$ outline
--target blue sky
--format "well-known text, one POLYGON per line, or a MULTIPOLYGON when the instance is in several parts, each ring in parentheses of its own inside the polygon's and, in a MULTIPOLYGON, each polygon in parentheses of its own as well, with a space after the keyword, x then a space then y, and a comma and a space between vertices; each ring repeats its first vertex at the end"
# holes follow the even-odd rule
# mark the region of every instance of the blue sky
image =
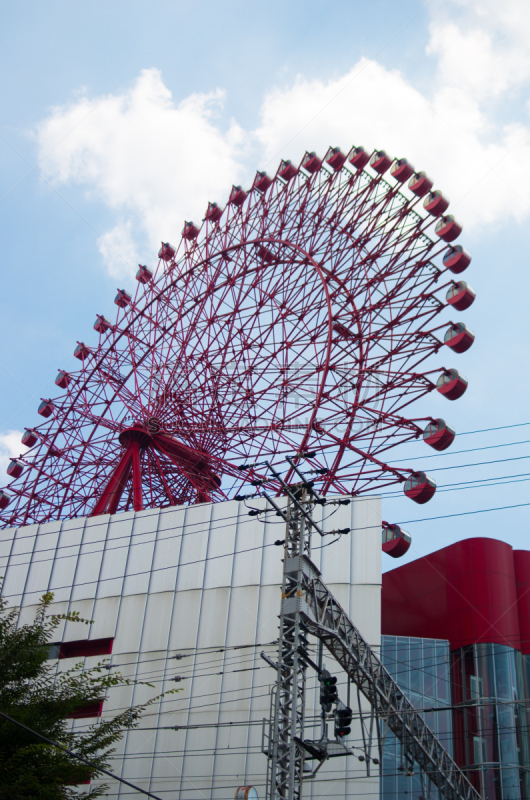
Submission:
MULTIPOLYGON (((115 287, 132 287, 137 262, 154 263, 158 241, 178 238, 184 218, 201 218, 208 200, 224 201, 233 182, 248 183, 257 167, 274 172, 280 157, 299 159, 307 148, 324 153, 328 145, 382 147, 426 170, 451 200, 451 210, 464 225, 462 242, 474 257, 465 277, 477 292, 477 303, 461 317, 478 335, 472 350, 451 360, 470 380, 469 392, 455 404, 433 396, 433 416, 443 416, 461 433, 530 422, 528 362, 529 322, 528 222, 530 215, 530 5, 522 0, 471 0, 340 2, 321 0, 257 3, 239 0, 188 2, 92 2, 5 3, 1 13, 0 225, 2 242, 0 448, 2 472, 9 456, 20 454, 20 431, 37 423, 38 398, 50 395, 57 368, 74 368, 72 353, 77 340, 90 341, 96 312, 113 316, 115 287)), ((456 439, 453 451, 501 445, 495 449, 433 458, 422 444, 402 453, 416 466, 426 469, 504 459, 519 459, 432 473, 441 484, 520 475, 504 486, 441 491, 423 508, 397 496, 385 500, 384 517, 390 521, 413 520, 529 502, 530 445, 506 443, 530 441, 530 425, 467 435, 456 439)), ((472 534, 494 536, 526 549, 528 507, 406 524, 413 537, 412 558, 472 534)))

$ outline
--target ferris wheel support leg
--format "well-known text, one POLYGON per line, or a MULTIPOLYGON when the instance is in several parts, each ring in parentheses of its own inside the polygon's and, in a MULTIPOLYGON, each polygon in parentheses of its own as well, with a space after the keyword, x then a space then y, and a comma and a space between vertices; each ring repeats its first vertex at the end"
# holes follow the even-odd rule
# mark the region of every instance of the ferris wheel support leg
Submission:
POLYGON ((143 510, 143 504, 142 481, 140 455, 140 450, 138 442, 131 443, 132 457, 133 485, 133 506, 135 511, 139 511, 143 510))
POLYGON ((197 493, 196 503, 204 503, 211 502, 211 495, 207 488, 204 487, 203 483, 197 480, 193 473, 193 468, 187 469, 183 466, 182 462, 174 452, 170 445, 167 441, 162 441, 161 437, 154 437, 153 443, 156 448, 177 467, 179 471, 194 488, 197 493))
POLYGON ((107 513, 112 514, 116 513, 117 508, 130 473, 133 453, 132 448, 135 443, 132 443, 126 450, 109 480, 103 492, 89 516, 95 516, 107 513))

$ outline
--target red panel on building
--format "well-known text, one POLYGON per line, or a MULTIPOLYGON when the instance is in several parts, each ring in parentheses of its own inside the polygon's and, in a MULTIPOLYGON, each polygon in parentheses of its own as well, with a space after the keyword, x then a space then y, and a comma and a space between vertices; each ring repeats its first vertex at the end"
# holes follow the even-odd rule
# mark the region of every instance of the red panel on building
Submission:
POLYGON ((68 658, 79 658, 102 655, 108 655, 112 653, 113 638, 107 638, 103 639, 81 640, 60 643, 59 659, 68 658))
POLYGON ((523 654, 530 654, 530 551, 516 550, 513 553, 515 570, 516 588, 518 604, 520 632, 521 648, 523 654))
POLYGON ((383 574, 382 611, 382 634, 387 635, 448 639, 452 649, 481 642, 498 643, 521 649, 520 617, 525 648, 522 652, 530 652, 530 554, 525 551, 513 551, 510 545, 493 539, 475 538, 458 542, 437 552, 383 574))
POLYGON ((101 716, 104 700, 97 700, 78 707, 67 716, 68 719, 81 719, 101 716))

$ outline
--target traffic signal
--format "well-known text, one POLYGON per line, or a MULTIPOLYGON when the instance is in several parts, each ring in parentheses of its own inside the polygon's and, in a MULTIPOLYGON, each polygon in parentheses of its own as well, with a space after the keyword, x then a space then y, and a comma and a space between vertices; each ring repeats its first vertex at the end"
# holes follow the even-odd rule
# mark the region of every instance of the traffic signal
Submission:
POLYGON ((350 734, 351 730, 350 725, 352 721, 352 710, 348 707, 337 708, 335 715, 335 726, 334 731, 335 737, 342 738, 350 734))
POLYGON ((336 686, 337 682, 337 678, 333 676, 326 670, 322 670, 320 677, 320 702, 325 712, 330 712, 332 704, 338 700, 338 691, 336 686))

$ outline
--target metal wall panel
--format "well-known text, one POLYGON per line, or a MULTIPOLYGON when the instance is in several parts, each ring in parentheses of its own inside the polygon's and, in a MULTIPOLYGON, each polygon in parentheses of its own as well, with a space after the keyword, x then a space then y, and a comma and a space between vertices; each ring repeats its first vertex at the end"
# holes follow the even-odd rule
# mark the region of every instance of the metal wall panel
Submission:
MULTIPOLYGON (((269 717, 271 687, 276 673, 258 656, 263 649, 273 659, 276 651, 283 549, 273 543, 284 538, 284 524, 274 513, 250 518, 245 503, 227 502, 72 520, 0 532, 0 565, 6 572, 4 594, 22 606, 21 621, 32 618, 38 597, 46 590, 55 591, 57 610, 78 609, 83 617, 96 620, 92 626, 67 624, 60 636, 65 640, 115 636, 111 664, 125 675, 154 685, 110 690, 104 706, 104 717, 168 689, 182 689, 148 708, 139 730, 128 732, 118 747, 113 766, 118 773, 169 800, 231 800, 238 785, 255 785, 262 799, 267 758, 261 753, 262 720, 269 717)), ((326 582, 372 645, 380 642, 381 531, 380 500, 374 497, 355 501, 349 506, 316 507, 315 517, 325 530, 348 527, 355 529, 332 544, 334 537, 314 537, 312 557, 326 582)), ((366 779, 364 764, 352 757, 327 761, 314 782, 304 785, 305 798, 375 795, 378 791, 378 777, 366 779)), ((307 718, 319 713, 317 680, 308 672, 307 718)), ((112 797, 130 798, 128 787, 114 787, 112 797)), ((360 731, 354 724, 349 744, 359 747, 360 731)), ((345 678, 338 670, 341 699, 346 700, 345 678)), ((252 501, 248 507, 265 507, 264 501, 252 501)), ((328 669, 336 671, 331 658, 326 659, 328 669)), ((86 659, 87 666, 102 659, 86 659)))

